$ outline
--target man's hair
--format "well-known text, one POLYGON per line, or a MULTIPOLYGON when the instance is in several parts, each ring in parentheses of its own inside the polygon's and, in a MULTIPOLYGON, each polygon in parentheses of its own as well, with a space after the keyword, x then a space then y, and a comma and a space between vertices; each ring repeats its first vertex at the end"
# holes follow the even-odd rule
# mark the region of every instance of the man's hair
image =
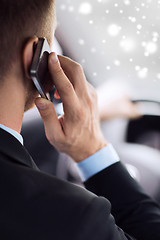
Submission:
POLYGON ((22 53, 22 50, 26 41, 31 37, 35 35, 39 37, 46 37, 50 43, 50 32, 49 34, 50 29, 48 28, 47 24, 50 19, 54 14, 53 8, 54 0, 0 0, 0 78, 4 77, 11 67, 13 62, 17 60, 17 57, 20 57, 22 53))

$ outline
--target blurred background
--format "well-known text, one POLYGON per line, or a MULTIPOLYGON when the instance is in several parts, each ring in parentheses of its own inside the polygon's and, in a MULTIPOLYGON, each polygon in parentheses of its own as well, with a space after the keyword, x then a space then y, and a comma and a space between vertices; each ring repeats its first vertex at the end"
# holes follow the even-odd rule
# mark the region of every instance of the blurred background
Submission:
POLYGON ((57 0, 57 10, 58 26, 56 34, 57 37, 66 54, 72 57, 81 64, 82 64, 86 72, 89 81, 96 86, 99 86, 103 81, 113 80, 130 85, 130 96, 134 99, 149 99, 160 100, 160 96, 159 92, 160 86, 160 48, 159 50, 160 34, 159 30, 160 28, 160 0, 145 0, 141 1, 137 0, 132 1, 130 0, 89 0, 85 1, 81 0, 57 0))

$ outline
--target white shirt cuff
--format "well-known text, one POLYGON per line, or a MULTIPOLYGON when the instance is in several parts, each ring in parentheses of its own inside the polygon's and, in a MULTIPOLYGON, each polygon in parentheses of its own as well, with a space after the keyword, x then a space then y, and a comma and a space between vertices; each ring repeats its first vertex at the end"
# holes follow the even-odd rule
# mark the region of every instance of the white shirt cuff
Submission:
POLYGON ((119 161, 120 161, 119 157, 111 144, 108 144, 108 145, 104 147, 95 153, 77 164, 80 176, 82 180, 82 181, 86 181, 89 178, 106 168, 119 161))

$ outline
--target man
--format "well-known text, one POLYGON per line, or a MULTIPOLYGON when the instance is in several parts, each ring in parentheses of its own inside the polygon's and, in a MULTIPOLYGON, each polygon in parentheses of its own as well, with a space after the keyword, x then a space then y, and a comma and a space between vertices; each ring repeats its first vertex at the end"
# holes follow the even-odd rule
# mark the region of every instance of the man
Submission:
POLYGON ((46 37, 51 44, 52 29, 55 24, 55 5, 53 0, 0 0, 0 46, 1 50, 0 61, 0 74, 1 78, 0 87, 0 127, 0 188, 1 192, 0 203, 0 235, 2 240, 17 239, 30 240, 34 239, 43 240, 57 239, 84 240, 90 239, 99 240, 151 239, 160 239, 160 209, 143 191, 129 175, 120 162, 114 150, 104 138, 100 129, 95 90, 86 82, 84 74, 80 66, 70 59, 52 53, 49 57, 49 69, 51 77, 62 100, 64 108, 64 115, 58 119, 52 103, 44 99, 37 98, 38 94, 30 78, 28 72, 32 59, 34 46, 39 37, 46 37), (93 193, 76 186, 40 172, 23 146, 23 141, 20 133, 24 110, 30 108, 35 102, 43 119, 47 138, 59 150, 67 153, 77 162, 86 186, 93 193), (111 216, 111 203, 113 212, 111 216), (123 229, 122 231, 117 225, 123 229))

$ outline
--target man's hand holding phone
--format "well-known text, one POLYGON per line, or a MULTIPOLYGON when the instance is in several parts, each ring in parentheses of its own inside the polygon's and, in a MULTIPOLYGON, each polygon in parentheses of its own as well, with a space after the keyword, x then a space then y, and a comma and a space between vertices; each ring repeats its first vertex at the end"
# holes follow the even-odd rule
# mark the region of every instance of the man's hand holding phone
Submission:
POLYGON ((54 52, 49 55, 48 63, 49 71, 53 82, 63 103, 63 108, 64 112, 63 116, 58 118, 55 110, 53 104, 49 101, 43 98, 37 98, 35 102, 43 120, 45 128, 46 135, 50 143, 61 152, 64 152, 71 156, 76 162, 78 162, 88 157, 96 152, 100 149, 107 144, 100 129, 99 114, 98 115, 97 98, 96 93, 94 89, 86 80, 83 70, 79 64, 66 57, 62 56, 57 56, 54 52))

